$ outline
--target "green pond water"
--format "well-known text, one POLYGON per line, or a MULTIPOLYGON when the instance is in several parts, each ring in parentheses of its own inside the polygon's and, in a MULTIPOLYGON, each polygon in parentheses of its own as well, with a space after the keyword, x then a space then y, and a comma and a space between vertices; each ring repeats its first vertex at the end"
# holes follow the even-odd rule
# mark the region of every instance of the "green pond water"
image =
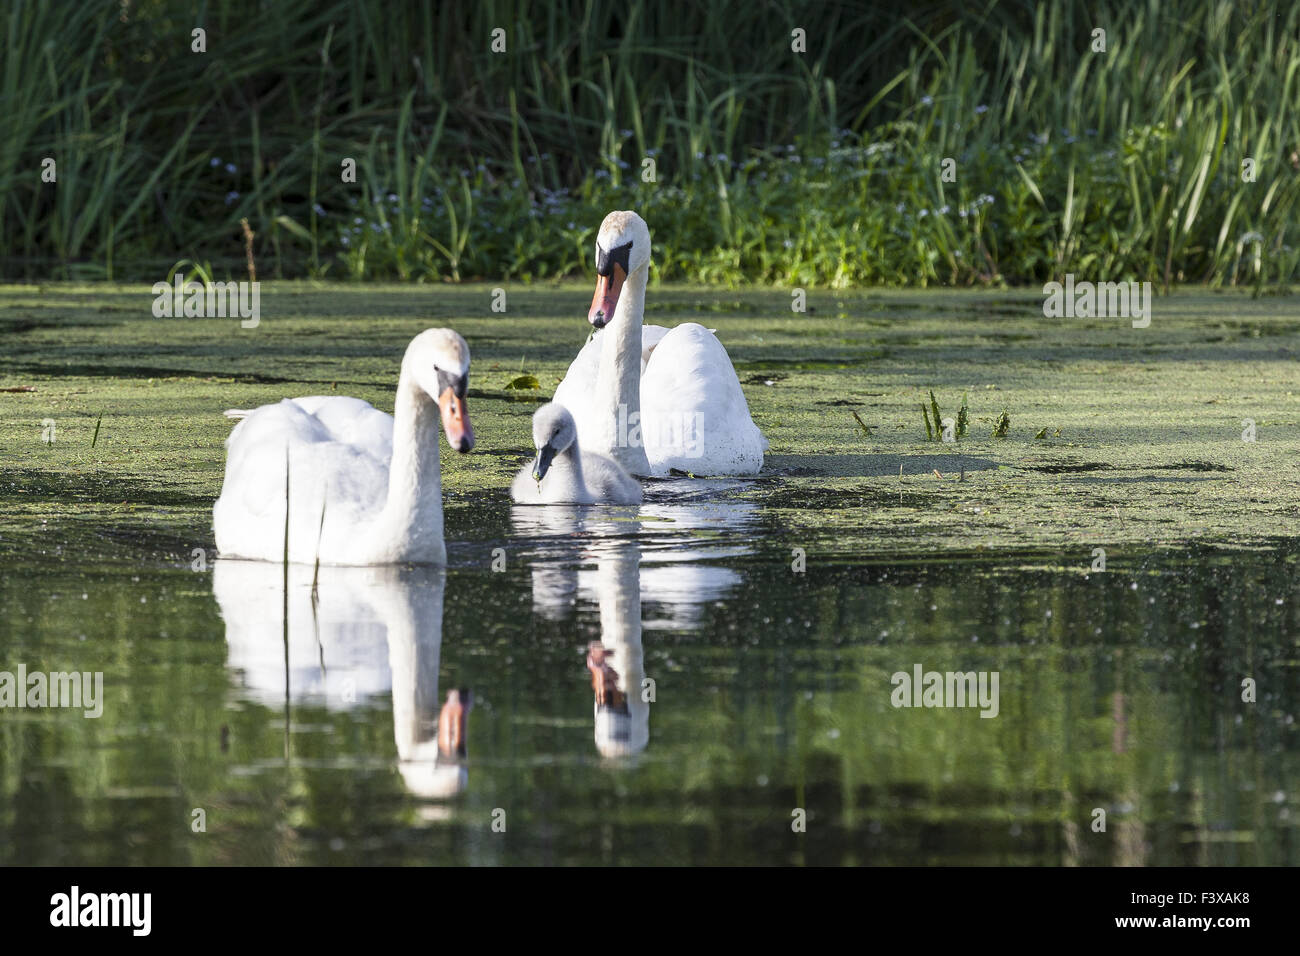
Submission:
POLYGON ((530 419, 588 336, 589 282, 511 286, 509 315, 490 312, 493 288, 268 282, 256 331, 226 319, 155 320, 148 285, 4 286, 0 298, 0 698, 7 672, 102 672, 102 713, 0 706, 0 863, 1296 864, 1298 696, 1297 558, 1300 323, 1291 297, 1188 288, 1163 297, 1149 329, 1107 319, 1048 319, 1038 290, 811 290, 807 314, 792 314, 787 290, 654 286, 647 302, 652 320, 716 327, 771 449, 757 481, 654 481, 641 509, 512 508, 503 489, 532 452, 530 419), (217 561, 210 527, 231 424, 220 412, 316 393, 356 395, 389 411, 402 349, 429 325, 452 325, 472 346, 474 453, 442 458, 450 565, 445 571, 295 569, 217 561), (995 707, 893 707, 920 673, 982 675, 995 707), (928 441, 921 411, 932 397, 949 414, 969 399, 971 433, 953 446, 928 441), (472 694, 461 754, 442 706, 460 688, 472 694), (526 372, 541 386, 524 392, 505 387, 526 372), (990 435, 1002 412, 1013 422, 1005 439, 990 435), (594 640, 609 660, 587 667, 594 640))
POLYGON ((956 561, 873 557, 868 541, 843 540, 833 561, 810 557, 801 573, 775 513, 739 496, 747 482, 656 482, 641 509, 514 508, 499 494, 448 500, 449 568, 314 569, 194 558, 190 563, 136 541, 93 555, 52 538, 44 551, 0 569, 0 670, 103 672, 102 716, 59 708, 0 710, 0 864, 1298 864, 1296 549, 1285 541, 1252 549, 1149 550, 1090 573, 1077 554, 956 561), (973 707, 893 707, 891 674, 924 671, 998 674, 996 717, 973 707), (438 746, 438 714, 451 689, 471 692, 463 753, 438 746), (585 654, 594 640, 609 652, 614 692, 598 707, 585 654))

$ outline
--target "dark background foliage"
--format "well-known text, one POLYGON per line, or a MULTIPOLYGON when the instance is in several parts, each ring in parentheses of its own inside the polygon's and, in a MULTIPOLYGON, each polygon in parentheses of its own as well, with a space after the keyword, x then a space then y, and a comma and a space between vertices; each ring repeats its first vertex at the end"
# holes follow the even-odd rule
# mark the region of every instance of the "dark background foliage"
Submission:
POLYGON ((1070 271, 1163 281, 1272 282, 1297 275, 1295 208, 1300 189, 1300 12, 1289 2, 946 3, 657 2, 580 0, 396 3, 379 0, 192 3, 168 0, 91 3, 12 0, 4 20, 0 86, 0 277, 157 279, 182 258, 220 274, 243 273, 242 217, 250 221, 262 274, 443 279, 563 276, 581 269, 603 211, 624 205, 640 209, 654 228, 660 276, 722 282, 965 284, 1038 281, 1070 271), (57 183, 41 181, 43 159, 56 160, 57 183), (343 159, 356 160, 357 183, 341 181, 343 159), (194 28, 206 30, 206 53, 192 51, 194 28), (807 52, 792 52, 792 30, 803 29, 807 52), (1255 160, 1256 181, 1242 181, 1242 159, 1255 160), (941 178, 944 159, 952 159, 955 182, 941 178), (1095 51, 1095 29, 1105 30, 1106 51, 1095 51), (506 51, 491 50, 497 28, 506 51))

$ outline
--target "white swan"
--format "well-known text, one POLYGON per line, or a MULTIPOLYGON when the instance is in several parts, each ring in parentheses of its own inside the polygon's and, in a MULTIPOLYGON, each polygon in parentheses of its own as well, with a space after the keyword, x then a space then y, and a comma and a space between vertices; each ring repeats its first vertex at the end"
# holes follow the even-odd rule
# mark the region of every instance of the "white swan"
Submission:
MULTIPOLYGON (((471 694, 459 688, 449 690, 441 707, 439 697, 445 569, 438 567, 321 568, 302 565, 291 566, 287 579, 268 573, 264 563, 221 559, 214 566, 213 589, 226 629, 228 667, 239 674, 243 695, 266 707, 322 707, 330 711, 382 710, 391 704, 398 770, 409 791, 425 799, 444 799, 464 791, 468 782, 466 737, 471 694)), ((352 756, 345 741, 330 741, 340 756, 352 756)), ((309 716, 298 723, 312 725, 309 716)))
MULTIPOLYGON (((562 382, 557 387, 553 400, 568 407, 572 404, 581 404, 586 401, 594 389, 599 370, 600 360, 604 340, 601 329, 594 329, 588 339, 571 364, 562 382)), ((654 350, 670 329, 663 326, 642 324, 641 375, 645 371, 654 350)))
POLYGON ((533 418, 533 434, 537 455, 535 462, 522 468, 511 485, 512 500, 520 504, 639 504, 642 500, 642 487, 612 458, 583 451, 579 446, 574 419, 564 406, 550 402, 538 409, 533 418))
POLYGON ((578 355, 553 397, 573 414, 581 446, 588 451, 609 455, 633 475, 665 475, 674 469, 700 475, 754 474, 760 472, 767 443, 750 416, 746 400, 729 357, 718 339, 701 325, 687 322, 661 334, 643 335, 644 300, 651 256, 650 233, 643 219, 632 211, 615 211, 603 220, 596 242, 597 285, 588 321, 601 332, 578 355), (590 373, 595 362, 594 384, 590 373))
POLYGON ((449 329, 430 329, 413 338, 403 357, 393 417, 356 398, 314 397, 286 400, 249 411, 232 410, 226 415, 243 419, 227 439, 228 458, 223 488, 213 512, 217 548, 224 557, 283 561, 286 544, 286 465, 288 461, 288 554, 290 562, 332 565, 445 564, 440 464, 437 430, 439 414, 450 445, 463 453, 474 445, 465 400, 471 354, 463 338, 449 329))

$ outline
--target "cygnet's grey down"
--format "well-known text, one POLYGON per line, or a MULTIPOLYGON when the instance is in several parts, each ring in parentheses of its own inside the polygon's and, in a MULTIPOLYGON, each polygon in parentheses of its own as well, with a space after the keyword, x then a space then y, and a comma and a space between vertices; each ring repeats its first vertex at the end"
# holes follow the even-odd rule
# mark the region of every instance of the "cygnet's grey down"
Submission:
POLYGON ((578 446, 576 425, 570 412, 562 405, 550 403, 538 409, 533 418, 533 434, 537 455, 535 461, 522 469, 512 483, 511 492, 514 502, 521 504, 639 504, 642 500, 641 484, 612 459, 600 454, 582 452, 578 446))

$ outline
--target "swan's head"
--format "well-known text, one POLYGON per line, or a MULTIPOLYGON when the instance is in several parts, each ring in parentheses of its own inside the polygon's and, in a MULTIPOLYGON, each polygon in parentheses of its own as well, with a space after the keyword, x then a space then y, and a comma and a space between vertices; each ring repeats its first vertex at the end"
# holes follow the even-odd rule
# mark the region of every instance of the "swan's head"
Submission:
POLYGON ((629 276, 649 267, 651 255, 650 235, 646 223, 637 213, 630 211, 613 211, 606 216, 599 229, 596 241, 596 261, 597 283, 588 319, 595 328, 602 328, 612 320, 623 285, 629 276))
POLYGON ((619 674, 613 665, 611 652, 599 640, 588 644, 587 667, 590 672, 594 696, 595 740, 599 752, 606 758, 621 758, 634 756, 642 752, 648 744, 648 711, 643 704, 638 713, 634 713, 632 702, 619 685, 619 674))
POLYGON ((443 428, 450 446, 460 452, 467 452, 474 446, 474 436, 466 405, 470 357, 468 345, 460 335, 449 329, 429 329, 416 337, 407 349, 404 365, 421 389, 434 399, 439 406, 443 428))
POLYGON ((549 403, 540 407, 533 417, 533 437, 537 455, 533 471, 533 478, 540 482, 545 476, 555 456, 569 448, 577 440, 577 428, 571 414, 564 406, 554 403, 549 403))
MULTIPOLYGON (((428 800, 446 800, 457 796, 467 788, 468 778, 466 734, 468 713, 472 705, 472 693, 465 689, 450 690, 438 718, 436 740, 423 740, 405 746, 398 740, 399 757, 398 768, 406 786, 417 797, 428 800)), ((442 819, 444 813, 427 807, 421 810, 421 815, 429 819, 442 819)))

